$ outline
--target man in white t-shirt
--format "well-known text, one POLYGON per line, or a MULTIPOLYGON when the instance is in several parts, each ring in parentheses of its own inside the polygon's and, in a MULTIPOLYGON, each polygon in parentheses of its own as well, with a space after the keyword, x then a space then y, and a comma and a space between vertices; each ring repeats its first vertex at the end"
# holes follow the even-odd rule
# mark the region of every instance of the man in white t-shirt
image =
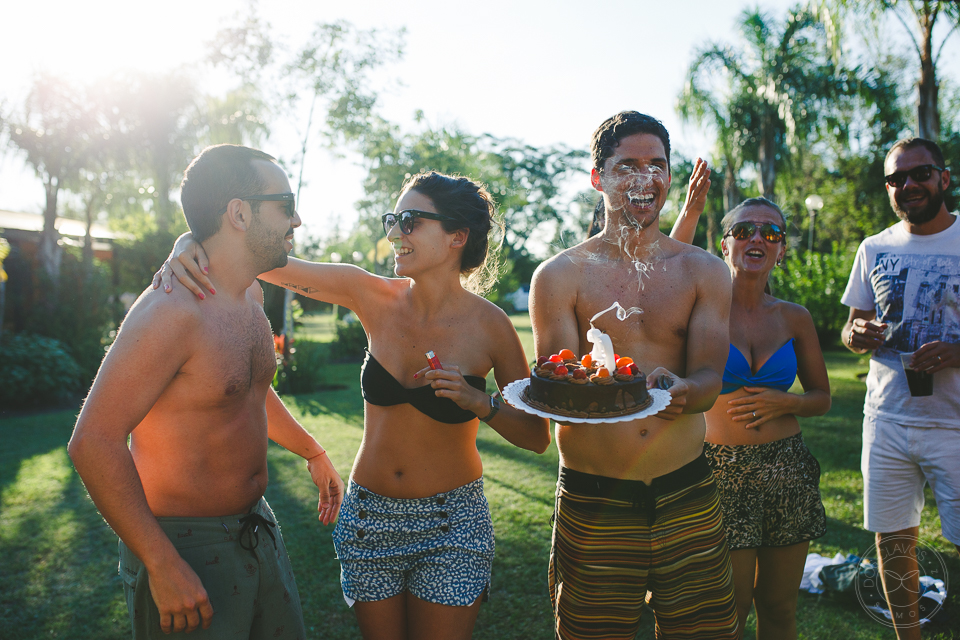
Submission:
POLYGON ((919 583, 916 550, 925 481, 930 483, 938 504, 943 536, 960 548, 960 225, 943 202, 950 175, 937 144, 917 137, 896 142, 885 159, 885 182, 891 205, 901 221, 860 244, 842 302, 852 309, 842 332, 843 343, 854 353, 872 352, 865 400, 862 463, 864 482, 864 528, 876 532, 883 583, 899 639, 920 638, 918 602, 919 583), (911 396, 900 355, 909 353, 907 367, 933 374, 933 395, 911 396))

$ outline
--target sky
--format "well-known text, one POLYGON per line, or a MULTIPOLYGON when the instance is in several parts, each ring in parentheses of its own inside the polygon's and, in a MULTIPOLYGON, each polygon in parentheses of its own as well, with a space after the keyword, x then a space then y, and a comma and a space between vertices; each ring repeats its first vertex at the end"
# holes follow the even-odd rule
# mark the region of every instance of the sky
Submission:
MULTIPOLYGON (((404 58, 381 72, 387 90, 381 94, 380 114, 404 127, 412 128, 414 111, 422 109, 431 124, 455 124, 470 133, 514 137, 534 146, 562 143, 587 150, 591 133, 605 118, 627 108, 660 117, 670 132, 674 148, 688 158, 711 153, 709 134, 693 124, 682 125, 674 107, 695 50, 712 42, 735 43, 735 21, 745 8, 759 6, 781 20, 793 2, 787 0, 654 2, 647 0, 612 0, 605 2, 490 0, 482 4, 429 0, 407 3, 384 0, 353 2, 273 0, 258 5, 258 13, 294 46, 305 41, 315 23, 343 19, 360 28, 406 29, 404 58)), ((116 69, 166 70, 186 64, 196 70, 207 43, 230 16, 249 11, 249 3, 235 0, 167 0, 161 4, 112 0, 24 2, 6 1, 4 23, 17 26, 0 37, 0 100, 19 102, 37 70, 55 71, 80 82, 91 81, 116 69)), ((349 223, 364 173, 355 156, 316 150, 307 156, 306 183, 298 208, 307 230, 320 233, 338 220, 349 223)), ((18 157, 9 153, 0 156, 0 209, 39 212, 43 206, 43 187, 18 157)), ((282 123, 263 148, 274 155, 294 156, 295 140, 282 123)), ((957 65, 959 46, 946 49, 947 64, 957 65)))

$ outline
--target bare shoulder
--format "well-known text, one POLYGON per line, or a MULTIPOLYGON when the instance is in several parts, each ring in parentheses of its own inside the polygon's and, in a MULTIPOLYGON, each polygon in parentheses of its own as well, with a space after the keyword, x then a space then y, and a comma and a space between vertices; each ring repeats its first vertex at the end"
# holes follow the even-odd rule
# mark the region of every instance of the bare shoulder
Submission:
POLYGON ((778 299, 777 302, 777 308, 781 315, 787 323, 795 336, 810 332, 815 332, 815 325, 809 311, 801 305, 794 303, 778 299))
POLYGON ((538 266, 533 276, 534 280, 550 277, 560 276, 569 272, 579 270, 578 262, 578 256, 589 249, 587 241, 563 251, 547 259, 538 266))
POLYGON ((599 239, 592 238, 555 255, 541 263, 535 271, 531 283, 531 293, 534 294, 534 289, 541 290, 551 290, 557 287, 562 287, 565 291, 575 290, 577 286, 570 286, 576 284, 582 271, 583 260, 597 249, 599 239))
POLYGON ((664 246, 665 253, 679 263, 682 272, 699 291, 711 293, 729 298, 732 294, 732 283, 729 268, 723 260, 698 247, 677 241, 668 237, 664 246))
POLYGON ((166 334, 181 338, 198 326, 203 316, 202 303, 189 291, 184 287, 174 287, 172 292, 166 293, 160 289, 148 287, 133 304, 125 317, 118 333, 118 339, 125 329, 130 333, 135 328, 139 331, 162 331, 166 334))
POLYGON ((477 326, 488 327, 499 333, 509 328, 510 331, 514 331, 513 325, 509 317, 504 310, 492 302, 482 297, 467 291, 468 299, 468 303, 464 306, 468 313, 480 321, 477 326))
POLYGON ((723 260, 698 247, 677 241, 671 238, 667 238, 668 246, 668 251, 674 251, 676 256, 696 275, 702 274, 708 277, 715 277, 723 272, 729 281, 729 269, 723 260))

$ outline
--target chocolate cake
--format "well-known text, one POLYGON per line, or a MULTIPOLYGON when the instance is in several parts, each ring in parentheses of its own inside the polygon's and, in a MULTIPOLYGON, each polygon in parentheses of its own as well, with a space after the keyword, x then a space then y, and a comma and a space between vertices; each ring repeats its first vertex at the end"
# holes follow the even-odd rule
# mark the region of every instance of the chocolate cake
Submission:
POLYGON ((541 357, 531 375, 530 382, 523 394, 525 403, 552 414, 581 418, 595 418, 616 417, 638 412, 648 407, 651 401, 646 385, 646 377, 629 358, 621 358, 617 360, 618 367, 612 372, 605 368, 597 367, 589 355, 578 361, 571 352, 565 349, 558 354, 548 357, 541 357))

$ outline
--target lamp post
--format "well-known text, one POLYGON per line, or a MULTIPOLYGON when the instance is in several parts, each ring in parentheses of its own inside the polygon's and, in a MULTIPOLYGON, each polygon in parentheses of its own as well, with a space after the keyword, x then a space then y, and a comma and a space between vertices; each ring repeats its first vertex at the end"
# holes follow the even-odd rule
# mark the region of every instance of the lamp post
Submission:
POLYGON ((822 210, 824 203, 822 197, 815 195, 810 195, 804 201, 810 217, 808 251, 812 253, 813 249, 816 216, 819 211, 822 210))

